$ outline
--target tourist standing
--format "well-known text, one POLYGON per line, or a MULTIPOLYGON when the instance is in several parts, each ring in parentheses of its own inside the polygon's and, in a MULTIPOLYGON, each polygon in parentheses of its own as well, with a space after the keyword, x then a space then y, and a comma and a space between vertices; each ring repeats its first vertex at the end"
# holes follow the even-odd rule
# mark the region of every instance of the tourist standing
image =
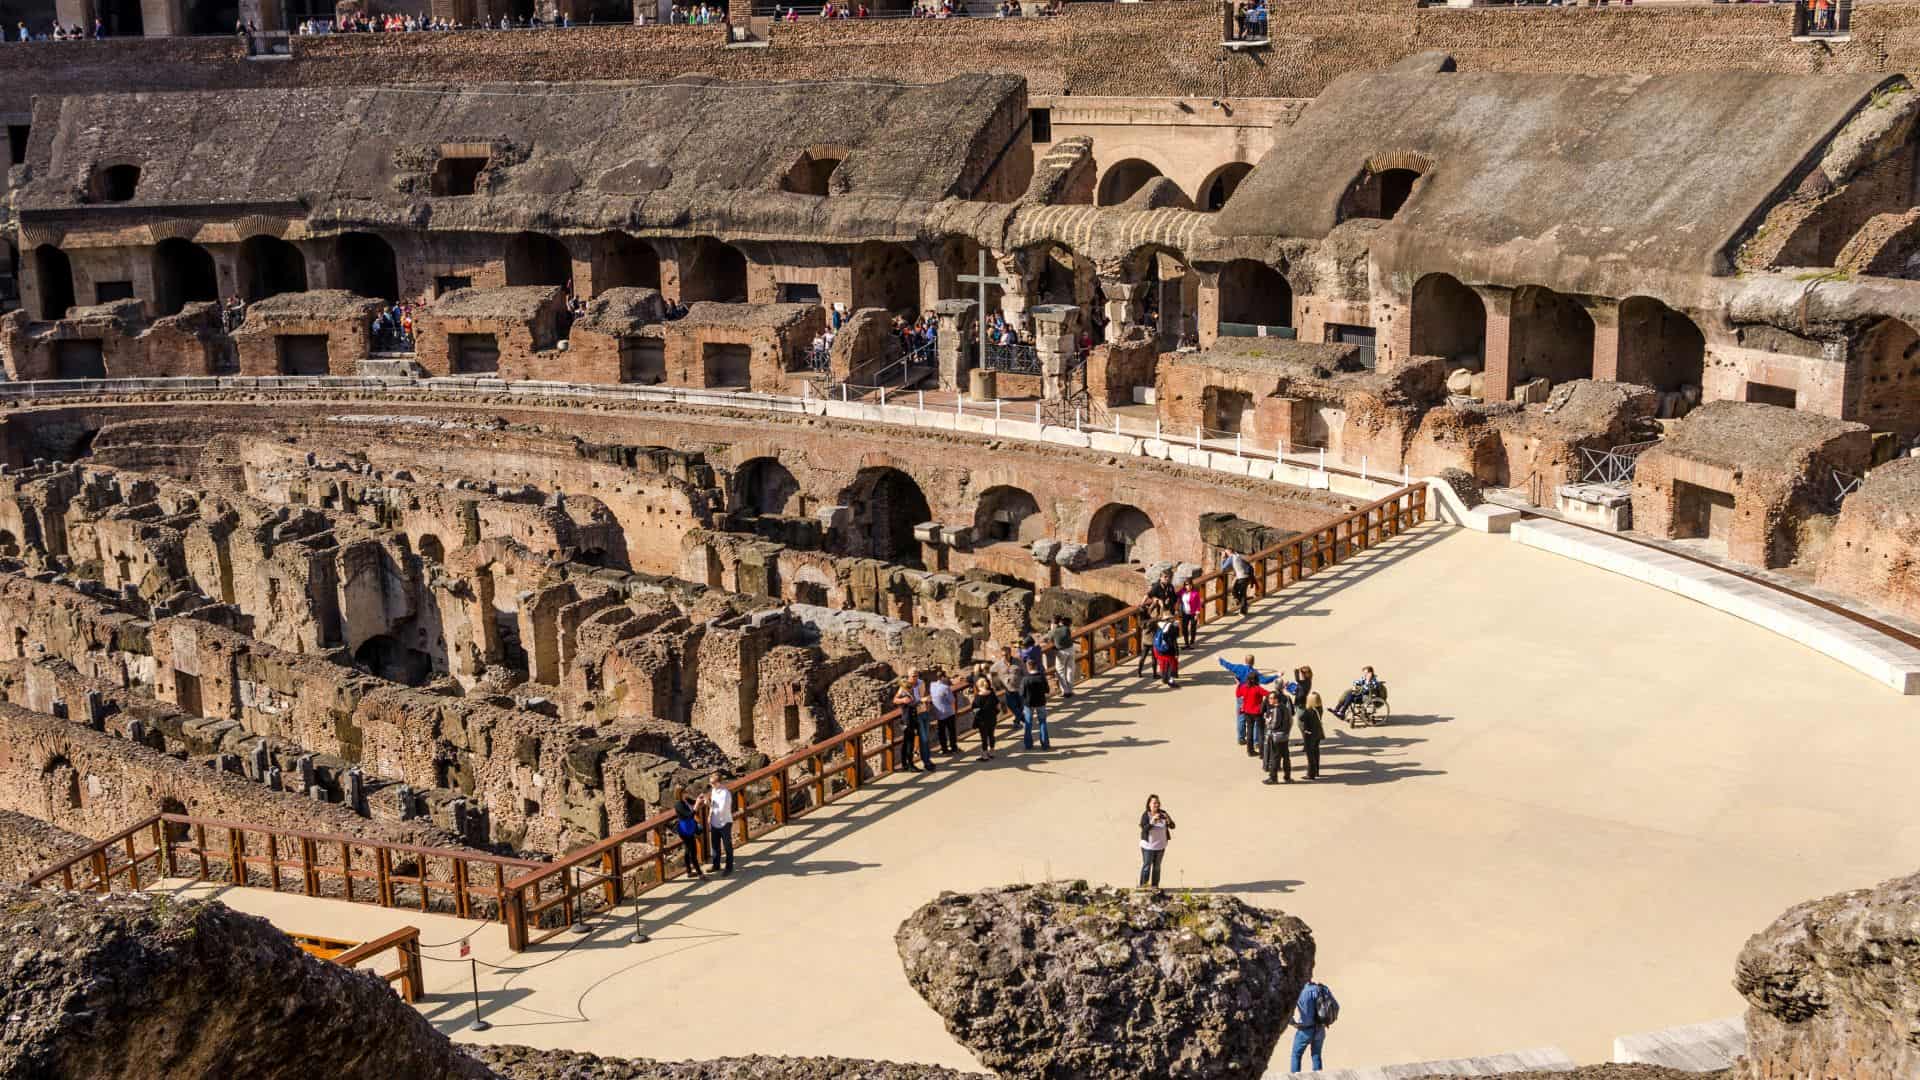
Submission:
POLYGON ((1328 1028, 1338 1017, 1339 1005, 1329 988, 1320 982, 1309 981, 1297 999, 1294 1021, 1297 1030, 1292 1050, 1290 1072, 1301 1072, 1303 1054, 1310 1049, 1313 1071, 1320 1071, 1323 1067, 1322 1053, 1328 1028))
POLYGON ((1291 783, 1290 740, 1294 714, 1291 704, 1284 694, 1277 694, 1270 700, 1271 712, 1265 722, 1265 737, 1261 744, 1262 766, 1266 773, 1265 784, 1280 783, 1276 776, 1283 777, 1285 783, 1291 783))
MULTIPOLYGON (((1149 639, 1153 631, 1153 627, 1161 617, 1171 615, 1175 609, 1176 593, 1172 581, 1172 569, 1165 569, 1150 586, 1142 603, 1142 614, 1147 622, 1149 639)), ((1153 654, 1149 640, 1142 643, 1142 648, 1136 667, 1136 676, 1145 676, 1146 667, 1153 654)))
POLYGON ((1077 673, 1076 664, 1077 659, 1071 622, 1066 615, 1056 615, 1050 635, 1052 662, 1063 700, 1070 700, 1073 696, 1073 684, 1077 673))
POLYGON ((1311 667, 1303 665, 1295 670, 1293 679, 1287 688, 1296 709, 1304 707, 1307 699, 1312 693, 1313 673, 1311 667))
POLYGON ((1244 716, 1240 710, 1237 695, 1238 684, 1245 683, 1251 674, 1263 687, 1279 680, 1279 675, 1262 675, 1258 672, 1253 655, 1247 654, 1242 664, 1235 664, 1221 657, 1219 661, 1220 666, 1230 672, 1236 680, 1235 714, 1237 744, 1248 746, 1247 752, 1250 756, 1258 754, 1258 738, 1249 736, 1244 716))
POLYGON ((1015 662, 1011 647, 1003 646, 999 660, 991 666, 990 671, 995 690, 1000 693, 1003 707, 1007 710, 1011 723, 1017 728, 1023 728, 1026 722, 1021 687, 1024 676, 1023 668, 1015 662))
POLYGON ((1197 583, 1197 578, 1190 578, 1181 588, 1178 594, 1178 607, 1180 627, 1186 648, 1191 649, 1194 645, 1199 619, 1204 603, 1204 597, 1197 583))
POLYGON ((675 814, 675 830, 680 839, 685 861, 687 876, 698 880, 704 876, 700 868, 698 850, 698 838, 703 828, 699 818, 697 803, 690 795, 685 785, 676 789, 675 814))
POLYGON ((1021 696, 1025 710, 1024 747, 1029 750, 1033 749, 1036 727, 1042 749, 1050 749, 1050 738, 1047 722, 1048 681, 1038 662, 1028 664, 1028 670, 1021 684, 1021 696))
POLYGON ((929 685, 929 706, 937 730, 940 749, 950 755, 959 753, 956 725, 957 704, 952 687, 944 671, 935 670, 929 685))
POLYGON ((1164 855, 1175 822, 1163 808, 1157 794, 1149 794, 1140 822, 1140 846, 1142 858, 1139 880, 1139 887, 1159 888, 1164 855))
POLYGON ((992 761, 995 744, 994 730, 1001 698, 994 691, 990 680, 984 676, 976 679, 973 687, 974 695, 972 704, 974 728, 980 740, 981 750, 979 761, 992 761))
POLYGON ((1248 756, 1257 756, 1257 747, 1262 743, 1265 727, 1265 716, 1270 694, 1260 683, 1258 673, 1249 668, 1235 692, 1238 717, 1238 730, 1242 732, 1242 741, 1247 747, 1246 752, 1248 756))
POLYGON ((900 711, 902 736, 902 766, 909 771, 920 771, 913 761, 915 742, 918 738, 921 759, 928 771, 934 770, 930 755, 927 722, 921 705, 919 684, 915 676, 910 674, 901 678, 892 703, 900 711))
POLYGON ((727 772, 723 769, 715 773, 708 795, 708 830, 711 860, 710 868, 713 873, 730 876, 733 871, 734 846, 732 826, 734 818, 734 793, 726 786, 727 772), (722 868, 722 855, 724 851, 724 872, 722 868))
POLYGON ((1322 699, 1318 693, 1309 693, 1297 715, 1307 762, 1306 780, 1313 781, 1319 778, 1320 745, 1325 733, 1323 720, 1322 699))

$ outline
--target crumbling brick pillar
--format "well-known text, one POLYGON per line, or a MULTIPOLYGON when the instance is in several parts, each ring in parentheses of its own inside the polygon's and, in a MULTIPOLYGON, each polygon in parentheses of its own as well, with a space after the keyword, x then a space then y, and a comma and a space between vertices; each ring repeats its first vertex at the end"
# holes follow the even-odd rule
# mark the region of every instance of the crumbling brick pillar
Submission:
POLYGON ((977 337, 976 302, 962 299, 939 300, 935 305, 938 326, 937 347, 939 370, 939 389, 963 393, 974 361, 973 351, 977 337))
POLYGON ((1029 305, 1033 294, 1032 284, 1026 265, 1029 261, 1023 254, 1017 253, 995 254, 995 273, 1006 283, 1003 287, 1001 306, 1003 317, 1016 327, 1025 328, 1028 324, 1029 305))
POLYGON ((1620 306, 1618 302, 1604 299, 1582 299, 1582 304, 1594 323, 1594 354, 1592 364, 1592 378, 1602 381, 1636 381, 1637 372, 1622 372, 1620 306))
POLYGON ((1474 287, 1485 305, 1487 321, 1485 340, 1485 382, 1484 399, 1490 402, 1504 402, 1511 399, 1513 391, 1511 320, 1515 290, 1497 287, 1474 287))
POLYGON ((1047 400, 1057 400, 1065 395, 1065 375, 1072 365, 1078 345, 1081 311, 1072 305, 1040 305, 1032 308, 1034 344, 1043 380, 1042 397, 1047 400))

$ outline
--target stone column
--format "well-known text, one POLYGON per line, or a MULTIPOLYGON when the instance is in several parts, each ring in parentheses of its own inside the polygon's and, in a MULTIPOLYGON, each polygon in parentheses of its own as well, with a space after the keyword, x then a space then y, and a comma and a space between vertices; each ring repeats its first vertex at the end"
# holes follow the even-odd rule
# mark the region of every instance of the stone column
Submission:
MULTIPOLYGON (((1594 353, 1592 361, 1592 379, 1604 381, 1636 381, 1644 373, 1630 370, 1623 371, 1623 354, 1619 302, 1603 299, 1583 299, 1581 302, 1594 323, 1594 353)), ((1632 368, 1632 361, 1627 359, 1624 367, 1632 368)))
POLYGON ((934 306, 938 325, 937 347, 940 389, 964 393, 969 371, 975 359, 973 354, 978 335, 976 301, 960 299, 939 300, 934 306))
POLYGON ((1100 279, 1100 287, 1106 298, 1104 313, 1108 321, 1105 331, 1105 340, 1110 343, 1120 340, 1128 328, 1138 324, 1140 320, 1140 306, 1144 298, 1144 285, 1140 282, 1104 275, 1100 279))
POLYGON ((1511 320, 1515 290, 1496 287, 1475 287, 1486 309, 1484 400, 1491 402, 1504 402, 1511 399, 1513 391, 1511 320))
POLYGON ((995 273, 1004 280, 1001 310, 1004 318, 1018 328, 1024 329, 1028 324, 1029 307, 1034 291, 1034 283, 1030 277, 1029 264, 1032 260, 1022 251, 994 255, 995 273))
POLYGON ((1072 363, 1078 344, 1081 314, 1079 308, 1068 305, 1040 305, 1032 308, 1033 340, 1043 379, 1042 398, 1056 401, 1065 395, 1065 375, 1072 363))

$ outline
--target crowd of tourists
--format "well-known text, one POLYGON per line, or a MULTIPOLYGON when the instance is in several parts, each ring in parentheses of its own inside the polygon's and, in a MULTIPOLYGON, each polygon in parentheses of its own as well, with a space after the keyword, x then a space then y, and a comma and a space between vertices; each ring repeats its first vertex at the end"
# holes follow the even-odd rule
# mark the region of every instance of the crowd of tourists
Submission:
POLYGON ((414 352, 415 306, 410 304, 388 304, 375 314, 370 326, 375 352, 414 352))
POLYGON ((896 314, 892 320, 892 331, 900 340, 904 353, 911 354, 933 346, 937 338, 937 318, 933 312, 929 311, 909 321, 905 316, 896 314))
MULTIPOLYGON (((19 42, 38 41, 68 41, 101 40, 109 36, 101 19, 95 18, 90 32, 78 23, 63 25, 55 21, 49 29, 38 34, 32 33, 24 20, 17 22, 11 39, 19 42)), ((8 40, 8 35, 3 31, 4 24, 0 24, 0 41, 8 40)))
POLYGON ((1244 41, 1265 41, 1268 37, 1268 13, 1267 0, 1235 0, 1232 13, 1233 21, 1233 40, 1244 41))

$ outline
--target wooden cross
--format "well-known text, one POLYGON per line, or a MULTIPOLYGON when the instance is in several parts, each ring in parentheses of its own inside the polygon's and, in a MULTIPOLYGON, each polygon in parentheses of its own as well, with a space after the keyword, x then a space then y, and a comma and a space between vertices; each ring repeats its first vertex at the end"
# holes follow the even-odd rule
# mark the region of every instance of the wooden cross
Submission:
POLYGON ((979 272, 975 275, 958 274, 958 282, 977 284, 979 309, 978 315, 979 351, 976 363, 985 364, 987 355, 987 287, 999 286, 1004 289, 1009 283, 1008 278, 988 275, 988 252, 983 246, 979 251, 979 272))

